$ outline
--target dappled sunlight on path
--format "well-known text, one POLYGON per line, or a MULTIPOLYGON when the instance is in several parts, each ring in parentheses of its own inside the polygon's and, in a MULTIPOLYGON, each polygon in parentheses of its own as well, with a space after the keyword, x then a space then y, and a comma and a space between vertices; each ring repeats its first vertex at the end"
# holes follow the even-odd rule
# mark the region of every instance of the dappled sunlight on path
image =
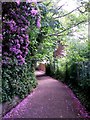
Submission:
POLYGON ((35 74, 38 78, 38 76, 42 76, 46 74, 45 73, 44 71, 35 71, 35 74))
POLYGON ((21 103, 14 108, 7 114, 3 117, 6 118, 79 118, 80 116, 80 114, 79 109, 76 108, 74 102, 73 98, 70 94, 69 92, 69 88, 67 87, 62 83, 48 76, 44 76, 46 75, 42 72, 38 72, 38 70, 35 74, 37 75, 38 82, 38 86, 37 87, 32 94, 28 95, 21 103))

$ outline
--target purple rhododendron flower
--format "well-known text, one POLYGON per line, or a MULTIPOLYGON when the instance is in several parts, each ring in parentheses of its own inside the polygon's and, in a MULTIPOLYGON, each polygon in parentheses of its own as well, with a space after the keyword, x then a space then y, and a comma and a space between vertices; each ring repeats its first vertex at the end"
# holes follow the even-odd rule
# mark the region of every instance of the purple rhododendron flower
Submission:
POLYGON ((22 40, 21 38, 20 43, 23 44, 24 42, 23 38, 22 40))
POLYGON ((15 41, 18 45, 19 41, 17 38, 15 41))
POLYGON ((16 49, 17 50, 13 52, 16 54, 16 55, 22 52, 20 51, 22 50, 16 49))
POLYGON ((13 32, 17 30, 17 27, 15 21, 12 20, 6 23, 9 25, 11 31, 13 32))
POLYGON ((18 59, 22 59, 23 57, 20 55, 17 56, 18 59))
POLYGON ((33 17, 37 15, 38 13, 38 11, 33 8, 32 8, 31 12, 31 16, 33 16, 33 17))
POLYGON ((10 51, 16 54, 16 55, 22 52, 20 51, 22 50, 17 49, 16 46, 12 46, 10 49, 10 51))
POLYGON ((25 55, 29 54, 27 53, 29 52, 25 52, 25 55))
POLYGON ((16 47, 19 48, 20 48, 20 44, 17 44, 16 47))
POLYGON ((28 38, 29 40, 29 35, 28 34, 25 36, 27 40, 28 38))
POLYGON ((9 21, 15 26, 16 24, 17 23, 13 20, 9 21))
POLYGON ((41 27, 40 20, 41 22, 41 18, 38 18, 37 21, 37 27, 40 28, 41 27))
POLYGON ((23 57, 18 60, 19 65, 23 65, 25 63, 25 59, 23 57))
POLYGON ((15 47, 11 47, 10 50, 11 52, 15 52, 16 50, 16 48, 15 47))

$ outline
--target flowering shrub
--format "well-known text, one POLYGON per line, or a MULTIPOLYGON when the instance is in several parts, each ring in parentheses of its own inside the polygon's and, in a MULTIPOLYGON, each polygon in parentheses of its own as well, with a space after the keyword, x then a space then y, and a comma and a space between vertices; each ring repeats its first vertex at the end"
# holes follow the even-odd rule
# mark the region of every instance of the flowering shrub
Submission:
POLYGON ((18 96, 19 98, 23 98, 31 91, 33 87, 36 87, 36 83, 37 84, 33 69, 32 68, 32 61, 30 61, 30 57, 28 53, 30 53, 30 49, 29 49, 31 41, 32 40, 30 34, 29 34, 30 32, 34 33, 35 32, 33 28, 34 25, 37 29, 40 28, 40 19, 38 23, 39 25, 38 27, 37 22, 40 17, 38 9, 36 0, 28 0, 25 2, 20 2, 20 0, 15 1, 17 2, 3 2, 2 7, 2 36, 0 36, 1 37, 3 37, 2 44, 2 102, 5 102, 11 100, 14 96, 18 96))
POLYGON ((21 64, 25 63, 25 58, 28 53, 28 47, 30 40, 29 42, 29 37, 27 31, 28 33, 28 27, 31 27, 32 25, 32 23, 30 23, 30 19, 33 19, 34 23, 36 23, 37 27, 40 28, 40 22, 39 13, 35 4, 30 3, 26 3, 22 2, 21 3, 17 2, 16 4, 16 2, 10 3, 9 4, 5 2, 4 4, 3 2, 3 10, 2 14, 3 12, 3 17, 2 22, 3 20, 3 27, 2 25, 3 31, 2 29, 3 33, 3 40, 2 44, 3 44, 2 50, 3 62, 4 66, 6 64, 12 64, 10 63, 15 62, 16 64, 23 65, 21 64))

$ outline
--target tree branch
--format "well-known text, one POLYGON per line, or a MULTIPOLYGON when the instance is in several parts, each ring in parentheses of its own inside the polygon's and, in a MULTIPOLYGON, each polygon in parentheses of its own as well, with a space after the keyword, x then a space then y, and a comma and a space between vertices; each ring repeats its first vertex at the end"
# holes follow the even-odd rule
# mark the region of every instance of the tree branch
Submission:
MULTIPOLYGON (((59 9, 58 10, 62 8, 65 4, 64 3, 63 5, 59 6, 60 7, 55 9, 59 9)), ((54 12, 52 16, 56 15, 55 14, 54 12)))
POLYGON ((53 19, 64 17, 68 15, 77 10, 81 7, 83 6, 80 6, 70 12, 66 14, 65 14, 62 16, 53 17, 55 18, 53 19))
POLYGON ((67 28, 58 33, 51 34, 45 35, 48 36, 62 36, 62 34, 60 34, 74 27, 79 25, 80 24, 81 24, 88 21, 84 20, 82 21, 78 22, 80 23, 75 24, 70 27, 67 28))

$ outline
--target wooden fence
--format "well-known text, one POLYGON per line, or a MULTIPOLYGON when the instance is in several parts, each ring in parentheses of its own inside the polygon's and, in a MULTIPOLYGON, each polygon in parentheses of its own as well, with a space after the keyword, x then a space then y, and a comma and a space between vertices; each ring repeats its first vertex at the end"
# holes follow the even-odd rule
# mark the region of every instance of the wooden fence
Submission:
MULTIPOLYGON (((71 68, 70 72, 71 71, 69 74, 67 72, 69 68, 68 67, 68 63, 66 63, 66 75, 65 76, 69 75, 68 76, 70 80, 70 76, 71 77, 74 79, 81 80, 90 79, 90 61, 83 61, 85 62, 81 62, 71 63, 70 67, 71 66, 70 70, 71 68)), ((50 63, 50 71, 51 71, 55 72, 59 67, 60 62, 59 64, 57 59, 55 59, 51 62, 50 63)))
POLYGON ((90 61, 86 61, 82 62, 77 62, 76 64, 77 70, 76 68, 77 72, 77 79, 80 80, 90 79, 90 61))

